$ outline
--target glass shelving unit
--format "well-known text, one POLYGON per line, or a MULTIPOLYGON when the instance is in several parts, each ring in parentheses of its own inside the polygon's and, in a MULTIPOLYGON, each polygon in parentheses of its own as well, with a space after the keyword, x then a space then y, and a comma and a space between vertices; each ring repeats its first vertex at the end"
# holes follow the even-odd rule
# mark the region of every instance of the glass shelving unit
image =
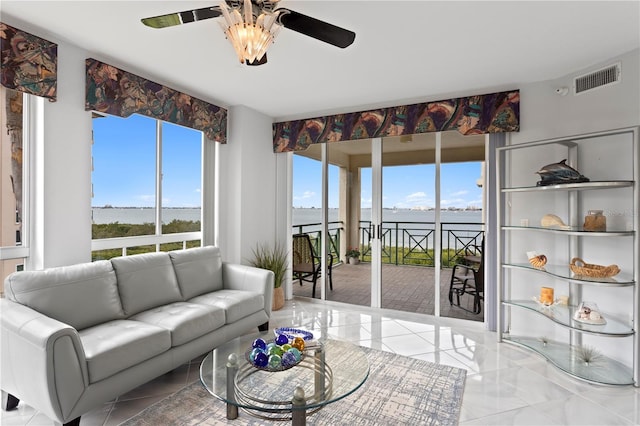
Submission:
MULTIPOLYGON (((640 244, 638 240, 639 221, 637 211, 639 203, 639 146, 638 127, 506 146, 497 149, 496 159, 498 172, 496 190, 500 197, 498 209, 499 227, 497 246, 500 262, 498 270, 498 339, 536 352, 562 371, 576 378, 593 383, 612 385, 639 385, 640 343, 634 324, 640 323, 639 304, 640 244), (597 138, 630 138, 630 152, 610 152, 613 159, 622 154, 630 159, 632 179, 602 179, 583 182, 543 186, 520 184, 523 179, 519 169, 527 160, 530 152, 534 158, 566 154, 570 164, 577 161, 584 143, 597 138), (569 267, 570 258, 582 257, 582 252, 597 253, 599 246, 617 246, 610 241, 626 241, 623 245, 633 250, 621 250, 610 254, 614 260, 621 260, 625 267, 618 275, 608 278, 593 278, 574 274, 569 267), (595 199, 617 200, 622 206, 618 209, 633 212, 631 225, 618 223, 600 232, 585 231, 581 226, 580 215, 592 191, 597 191, 595 199), (602 324, 584 323, 573 318, 583 291, 590 288, 603 292, 625 291, 621 305, 615 307, 613 312, 601 312, 606 322, 602 324), (569 217, 569 225, 561 227, 530 226, 527 219, 519 225, 515 211, 521 214, 536 203, 559 210, 569 217), (598 348, 583 344, 583 339, 589 336, 593 339, 632 339, 632 362, 620 362, 616 353, 604 356, 598 348), (527 299, 521 296, 528 294, 534 295, 544 285, 559 285, 570 293, 571 305, 544 306, 533 298, 527 299), (520 260, 524 254, 522 248, 531 241, 545 241, 545 247, 554 247, 552 262, 539 268, 520 260), (547 330, 556 340, 540 336, 547 330), (532 150, 518 157, 521 149, 532 150), (628 298, 629 288, 634 295, 628 298), (567 336, 565 341, 557 336, 567 336)), ((590 165, 602 176, 606 175, 606 167, 590 165)), ((613 169, 613 175, 618 176, 625 173, 613 169)))

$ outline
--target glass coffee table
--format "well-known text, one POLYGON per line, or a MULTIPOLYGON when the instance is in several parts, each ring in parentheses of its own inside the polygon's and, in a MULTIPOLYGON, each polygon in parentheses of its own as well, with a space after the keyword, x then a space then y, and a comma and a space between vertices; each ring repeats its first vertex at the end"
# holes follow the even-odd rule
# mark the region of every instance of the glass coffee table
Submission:
POLYGON ((239 337, 216 348, 204 357, 200 367, 200 379, 207 391, 227 404, 227 419, 237 419, 239 408, 253 416, 270 420, 292 420, 293 425, 305 425, 307 415, 314 413, 328 404, 339 400, 353 393, 365 382, 369 373, 369 362, 362 348, 348 342, 328 339, 320 339, 307 342, 301 362, 293 367, 283 371, 267 371, 256 368, 247 360, 245 355, 255 339, 260 338, 272 342, 274 338, 273 332, 263 332, 239 337))

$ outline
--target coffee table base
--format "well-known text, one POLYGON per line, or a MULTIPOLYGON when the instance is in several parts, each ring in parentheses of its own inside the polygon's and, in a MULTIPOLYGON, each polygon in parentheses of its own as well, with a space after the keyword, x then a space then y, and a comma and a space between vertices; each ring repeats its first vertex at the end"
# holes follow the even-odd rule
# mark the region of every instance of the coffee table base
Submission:
POLYGON ((325 353, 321 346, 314 349, 314 356, 304 360, 294 368, 306 368, 314 371, 314 395, 308 398, 305 397, 305 393, 302 387, 296 387, 291 401, 270 401, 257 398, 246 393, 239 387, 239 383, 256 373, 261 371, 248 364, 239 369, 236 354, 229 355, 226 366, 227 380, 227 395, 231 396, 226 402, 227 418, 231 420, 238 418, 238 406, 251 416, 273 421, 286 421, 291 420, 294 426, 306 426, 306 417, 324 407, 316 404, 332 396, 333 373, 330 367, 325 362, 325 353), (306 409, 308 405, 316 406, 311 409, 306 409), (249 408, 253 405, 257 408, 249 408))

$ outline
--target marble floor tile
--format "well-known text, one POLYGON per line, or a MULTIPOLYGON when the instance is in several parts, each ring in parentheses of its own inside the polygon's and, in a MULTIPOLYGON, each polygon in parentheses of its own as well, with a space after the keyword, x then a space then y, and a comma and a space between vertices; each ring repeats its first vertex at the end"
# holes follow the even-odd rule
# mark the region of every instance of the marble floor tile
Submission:
POLYGON ((496 414, 467 421, 460 422, 460 426, 498 426, 521 425, 539 426, 542 425, 557 425, 560 423, 555 423, 548 417, 544 415, 544 411, 530 406, 504 411, 496 414))
POLYGON ((605 425, 609 426, 618 425, 630 425, 637 424, 628 420, 607 408, 601 405, 575 394, 568 398, 552 401, 548 401, 532 406, 544 411, 545 415, 551 419, 555 424, 572 425, 605 425))

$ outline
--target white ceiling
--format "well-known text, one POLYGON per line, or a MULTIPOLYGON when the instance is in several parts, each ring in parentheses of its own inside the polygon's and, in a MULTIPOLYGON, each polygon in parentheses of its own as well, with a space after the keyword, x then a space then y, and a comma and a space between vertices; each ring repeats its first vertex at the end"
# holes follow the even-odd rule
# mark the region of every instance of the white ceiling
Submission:
POLYGON ((531 2, 511 1, 341 1, 281 0, 282 6, 354 31, 357 40, 344 51, 284 28, 268 52, 268 65, 249 67, 238 64, 236 56, 217 23, 220 18, 157 30, 140 24, 140 18, 215 5, 219 1, 59 1, 1 0, 1 20, 54 41, 68 41, 88 51, 88 55, 222 106, 243 105, 280 120, 315 116, 330 112, 344 112, 518 88, 523 84, 557 78, 640 47, 640 1, 535 1, 531 2))

